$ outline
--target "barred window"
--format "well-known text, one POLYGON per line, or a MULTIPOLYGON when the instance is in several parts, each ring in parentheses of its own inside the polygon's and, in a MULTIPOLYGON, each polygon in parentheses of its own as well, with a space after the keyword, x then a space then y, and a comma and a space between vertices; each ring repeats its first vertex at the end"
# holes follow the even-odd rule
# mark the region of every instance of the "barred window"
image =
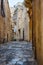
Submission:
POLYGON ((3 1, 3 0, 1 0, 1 14, 4 18, 5 16, 4 8, 3 1))

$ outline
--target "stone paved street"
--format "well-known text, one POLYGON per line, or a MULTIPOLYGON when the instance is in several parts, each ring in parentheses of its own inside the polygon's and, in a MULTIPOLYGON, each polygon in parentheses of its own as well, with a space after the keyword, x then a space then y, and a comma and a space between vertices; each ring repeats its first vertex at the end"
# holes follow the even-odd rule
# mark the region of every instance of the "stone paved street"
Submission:
POLYGON ((0 65, 37 65, 35 60, 34 57, 33 51, 32 48, 32 43, 23 41, 21 42, 16 42, 12 41, 14 42, 10 42, 6 44, 5 42, 5 44, 1 44, 0 47, 0 65))

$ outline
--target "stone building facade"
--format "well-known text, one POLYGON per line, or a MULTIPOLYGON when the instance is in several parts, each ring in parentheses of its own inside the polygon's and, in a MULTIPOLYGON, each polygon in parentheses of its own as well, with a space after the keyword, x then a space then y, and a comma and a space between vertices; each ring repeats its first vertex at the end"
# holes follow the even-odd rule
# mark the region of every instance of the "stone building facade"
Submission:
POLYGON ((30 19, 29 26, 29 40, 32 41, 32 0, 24 0, 24 5, 27 7, 25 8, 29 8, 28 9, 27 13, 30 15, 28 15, 30 19))
POLYGON ((30 0, 25 0, 25 2, 29 8, 30 3, 29 2, 31 2, 32 1, 32 14, 33 14, 33 17, 32 17, 32 44, 33 44, 33 50, 34 50, 35 59, 37 60, 38 65, 43 65, 43 0, 32 0, 30 1, 30 0), (28 3, 28 4, 27 3, 28 3))
POLYGON ((29 41, 29 18, 26 7, 21 3, 18 3, 14 12, 14 14, 13 18, 16 23, 16 39, 20 40, 24 40, 29 41))
POLYGON ((11 26, 10 14, 9 3, 8 5, 8 0, 0 0, 0 42, 5 42, 10 41, 12 36, 11 35, 12 31, 11 26))

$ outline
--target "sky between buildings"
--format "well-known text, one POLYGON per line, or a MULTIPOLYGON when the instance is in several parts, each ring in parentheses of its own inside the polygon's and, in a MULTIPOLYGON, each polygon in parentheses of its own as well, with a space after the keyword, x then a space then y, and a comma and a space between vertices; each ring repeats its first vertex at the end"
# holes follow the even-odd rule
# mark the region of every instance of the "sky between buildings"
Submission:
POLYGON ((25 0, 8 0, 9 2, 10 7, 12 7, 18 3, 19 2, 23 2, 25 0))

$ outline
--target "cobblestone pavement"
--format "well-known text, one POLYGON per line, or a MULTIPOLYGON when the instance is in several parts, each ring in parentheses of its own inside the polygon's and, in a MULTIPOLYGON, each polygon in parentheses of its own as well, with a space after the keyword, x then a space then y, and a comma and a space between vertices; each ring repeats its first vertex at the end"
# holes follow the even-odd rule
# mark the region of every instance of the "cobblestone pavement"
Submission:
POLYGON ((37 65, 35 60, 34 57, 34 56, 32 48, 32 43, 23 41, 21 42, 13 42, 15 41, 3 44, 0 45, 0 65, 37 65))

